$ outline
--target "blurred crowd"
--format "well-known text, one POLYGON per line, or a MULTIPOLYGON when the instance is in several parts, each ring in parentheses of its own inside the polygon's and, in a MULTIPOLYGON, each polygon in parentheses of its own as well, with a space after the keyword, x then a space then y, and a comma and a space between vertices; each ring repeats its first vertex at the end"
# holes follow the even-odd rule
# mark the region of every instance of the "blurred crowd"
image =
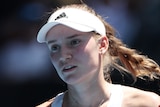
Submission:
MULTIPOLYGON (((65 84, 58 77, 54 68, 51 64, 48 53, 46 45, 37 43, 36 38, 37 33, 41 26, 45 23, 48 16, 47 14, 57 7, 63 5, 83 2, 78 0, 16 0, 14 1, 5 1, 1 3, 0 32, 1 33, 0 38, 0 96, 0 106, 3 107, 31 107, 36 105, 52 97, 61 91, 65 90, 66 88, 65 84)), ((116 29, 117 35, 125 43, 130 47, 135 48, 144 54, 153 59, 160 65, 160 41, 160 1, 158 0, 94 0, 84 0, 82 1, 92 7, 98 13, 105 18, 105 20, 109 23, 116 29)), ((152 90, 160 94, 160 82, 152 83, 151 82, 144 84, 141 80, 136 84, 145 89, 150 84, 151 88, 147 90, 152 90)), ((118 74, 114 74, 113 79, 116 82, 118 82, 117 78, 118 74)))

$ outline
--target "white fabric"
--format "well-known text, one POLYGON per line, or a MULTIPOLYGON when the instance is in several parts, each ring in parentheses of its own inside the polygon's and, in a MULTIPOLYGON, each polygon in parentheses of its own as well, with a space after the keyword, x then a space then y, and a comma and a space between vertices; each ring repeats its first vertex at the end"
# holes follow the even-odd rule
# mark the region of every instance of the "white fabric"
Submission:
POLYGON ((45 37, 48 31, 54 26, 58 24, 61 24, 69 27, 79 31, 85 32, 89 32, 94 31, 98 33, 103 36, 107 35, 106 34, 105 26, 104 25, 100 19, 94 15, 90 13, 89 12, 74 8, 69 8, 65 9, 61 9, 52 14, 49 18, 47 23, 43 26, 42 27, 38 33, 37 37, 37 41, 40 43, 46 42, 45 41, 45 37))
MULTIPOLYGON (((112 85, 111 94, 110 100, 108 106, 109 107, 121 107, 122 103, 123 95, 122 86, 120 85, 112 85)), ((54 101, 51 106, 52 107, 62 107, 63 100, 64 94, 65 93, 61 93, 57 95, 54 101)))
POLYGON ((123 94, 122 86, 120 85, 112 85, 111 91, 111 95, 110 100, 108 106, 109 107, 121 107, 122 106, 123 94))
POLYGON ((62 107, 63 100, 64 94, 65 93, 62 93, 58 94, 54 100, 54 101, 51 105, 51 107, 62 107))

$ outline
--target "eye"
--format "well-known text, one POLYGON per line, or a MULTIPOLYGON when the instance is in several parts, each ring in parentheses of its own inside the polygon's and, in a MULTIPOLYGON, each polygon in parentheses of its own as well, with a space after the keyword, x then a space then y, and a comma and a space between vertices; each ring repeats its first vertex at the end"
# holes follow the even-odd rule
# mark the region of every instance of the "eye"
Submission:
POLYGON ((58 45, 53 45, 50 47, 50 51, 53 53, 58 52, 60 50, 60 46, 58 45))
POLYGON ((70 43, 70 45, 74 47, 79 45, 81 41, 78 39, 74 39, 76 40, 72 40, 70 43))

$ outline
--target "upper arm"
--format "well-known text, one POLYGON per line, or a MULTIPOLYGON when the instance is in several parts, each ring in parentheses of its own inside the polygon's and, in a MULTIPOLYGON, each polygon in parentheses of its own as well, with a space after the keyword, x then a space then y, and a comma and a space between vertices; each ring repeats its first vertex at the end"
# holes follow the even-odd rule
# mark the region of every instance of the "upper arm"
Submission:
POLYGON ((125 87, 125 92, 124 95, 125 93, 124 97, 124 101, 123 103, 125 107, 127 106, 128 107, 128 106, 141 107, 160 107, 160 96, 157 94, 152 92, 146 91, 145 91, 138 89, 130 87, 126 87, 128 88, 125 87))
POLYGON ((152 93, 152 97, 151 97, 155 106, 156 107, 160 107, 160 96, 154 93, 152 93))
POLYGON ((160 107, 160 96, 159 95, 152 92, 144 92, 144 94, 142 94, 142 96, 140 98, 145 101, 144 102, 142 105, 144 105, 146 107, 160 107))
POLYGON ((53 103, 54 98, 51 99, 41 104, 36 106, 37 107, 51 107, 52 101, 53 103))

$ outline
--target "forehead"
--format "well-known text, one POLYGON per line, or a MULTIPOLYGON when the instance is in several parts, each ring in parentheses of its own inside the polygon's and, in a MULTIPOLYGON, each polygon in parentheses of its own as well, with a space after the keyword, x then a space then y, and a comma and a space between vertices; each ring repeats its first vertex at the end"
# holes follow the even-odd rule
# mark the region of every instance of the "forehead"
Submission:
POLYGON ((59 25, 56 25, 53 27, 48 31, 46 36, 51 35, 55 34, 54 35, 56 34, 63 33, 68 33, 77 32, 81 32, 76 30, 75 30, 71 28, 61 24, 57 24, 59 25))
MULTIPOLYGON (((55 26, 50 29, 47 33, 46 37, 46 41, 52 40, 54 39, 57 40, 55 39, 69 38, 78 36, 82 35, 90 35, 94 33, 88 32, 82 32, 71 28, 61 24, 59 24, 55 26)), ((85 37, 87 36, 83 36, 85 37)))

